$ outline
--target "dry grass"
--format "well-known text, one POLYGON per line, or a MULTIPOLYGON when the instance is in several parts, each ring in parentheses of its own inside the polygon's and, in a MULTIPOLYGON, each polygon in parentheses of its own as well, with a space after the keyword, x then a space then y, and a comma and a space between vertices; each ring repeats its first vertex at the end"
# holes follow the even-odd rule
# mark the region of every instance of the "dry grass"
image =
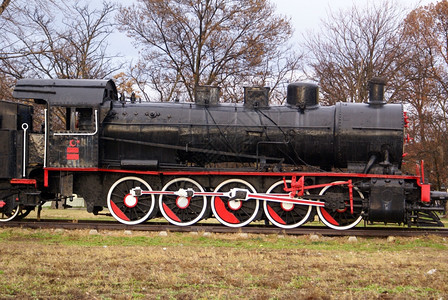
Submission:
MULTIPOLYGON (((110 216, 98 215, 96 216, 91 213, 88 213, 85 208, 67 209, 57 209, 43 208, 41 214, 41 219, 58 219, 81 220, 92 220, 96 221, 103 220, 109 220, 114 221, 114 218, 110 216)), ((37 210, 29 212, 31 213, 25 219, 36 219, 37 215, 37 210)), ((100 213, 108 213, 107 208, 106 211, 100 213)))
POLYGON ((397 238, 391 242, 384 239, 361 239, 356 243, 348 243, 346 238, 321 238, 317 241, 311 241, 306 235, 301 237, 266 235, 213 234, 209 236, 175 233, 162 237, 157 233, 135 232, 130 235, 120 232, 101 232, 97 235, 90 235, 88 231, 34 230, 0 228, 0 299, 246 299, 379 299, 431 298, 435 299, 448 298, 448 240, 439 237, 397 238))

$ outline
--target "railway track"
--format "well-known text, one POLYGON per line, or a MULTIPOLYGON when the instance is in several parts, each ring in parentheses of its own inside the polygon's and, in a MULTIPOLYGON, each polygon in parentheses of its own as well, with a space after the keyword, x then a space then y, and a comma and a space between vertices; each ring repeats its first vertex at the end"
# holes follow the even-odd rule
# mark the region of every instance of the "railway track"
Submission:
POLYGON ((448 228, 418 228, 396 227, 357 227, 352 229, 340 231, 321 226, 304 226, 297 228, 287 230, 272 226, 259 226, 253 225, 240 228, 233 228, 212 224, 201 224, 183 227, 172 225, 168 223, 155 223, 153 222, 135 225, 126 225, 112 221, 91 221, 49 220, 24 220, 1 223, 0 228, 15 228, 46 229, 65 229, 70 230, 81 229, 112 230, 153 231, 186 232, 234 233, 267 234, 306 235, 315 234, 325 236, 347 236, 370 237, 383 237, 394 236, 409 237, 435 235, 444 237, 448 236, 448 228))

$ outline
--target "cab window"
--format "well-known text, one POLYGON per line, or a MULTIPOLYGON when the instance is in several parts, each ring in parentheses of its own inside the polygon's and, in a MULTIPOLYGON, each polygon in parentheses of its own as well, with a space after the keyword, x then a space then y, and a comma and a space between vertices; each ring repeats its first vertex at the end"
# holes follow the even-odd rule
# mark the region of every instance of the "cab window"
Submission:
POLYGON ((92 108, 84 108, 62 107, 52 107, 50 112, 51 128, 52 131, 87 132, 93 131, 95 127, 92 108))

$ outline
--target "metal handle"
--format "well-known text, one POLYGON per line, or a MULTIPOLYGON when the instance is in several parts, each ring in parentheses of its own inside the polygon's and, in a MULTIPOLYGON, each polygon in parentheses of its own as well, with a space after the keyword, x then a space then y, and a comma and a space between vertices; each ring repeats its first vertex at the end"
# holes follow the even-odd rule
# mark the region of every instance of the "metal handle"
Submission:
POLYGON ((23 160, 22 173, 22 177, 25 178, 26 174, 26 138, 27 131, 29 127, 30 126, 26 123, 23 123, 22 126, 21 126, 24 132, 23 135, 23 160))

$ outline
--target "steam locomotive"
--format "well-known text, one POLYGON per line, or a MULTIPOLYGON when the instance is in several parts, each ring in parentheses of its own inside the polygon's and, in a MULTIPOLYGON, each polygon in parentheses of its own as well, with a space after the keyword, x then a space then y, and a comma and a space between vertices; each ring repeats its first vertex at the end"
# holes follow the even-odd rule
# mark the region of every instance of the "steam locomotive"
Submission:
POLYGON ((424 178, 422 162, 415 176, 401 173, 405 130, 408 121, 402 104, 386 104, 384 100, 384 81, 376 79, 370 81, 369 103, 339 103, 333 106, 321 106, 318 101, 318 86, 310 83, 293 83, 288 86, 286 105, 270 106, 268 100, 269 89, 262 87, 244 88, 244 103, 219 103, 219 87, 207 86, 196 87, 195 102, 187 103, 172 102, 168 103, 142 102, 134 97, 120 97, 112 80, 60 80, 24 79, 17 82, 13 94, 16 99, 31 99, 42 108, 40 114, 30 105, 0 101, 0 221, 19 219, 48 201, 60 201, 67 206, 75 193, 85 199, 88 212, 99 214, 105 209, 119 222, 129 225, 141 223, 155 217, 161 217, 178 226, 188 226, 212 216, 225 226, 240 227, 255 221, 263 221, 285 229, 294 228, 318 217, 328 227, 338 230, 350 229, 362 221, 404 224, 410 226, 443 226, 436 212, 443 211, 447 193, 432 191, 424 178))

